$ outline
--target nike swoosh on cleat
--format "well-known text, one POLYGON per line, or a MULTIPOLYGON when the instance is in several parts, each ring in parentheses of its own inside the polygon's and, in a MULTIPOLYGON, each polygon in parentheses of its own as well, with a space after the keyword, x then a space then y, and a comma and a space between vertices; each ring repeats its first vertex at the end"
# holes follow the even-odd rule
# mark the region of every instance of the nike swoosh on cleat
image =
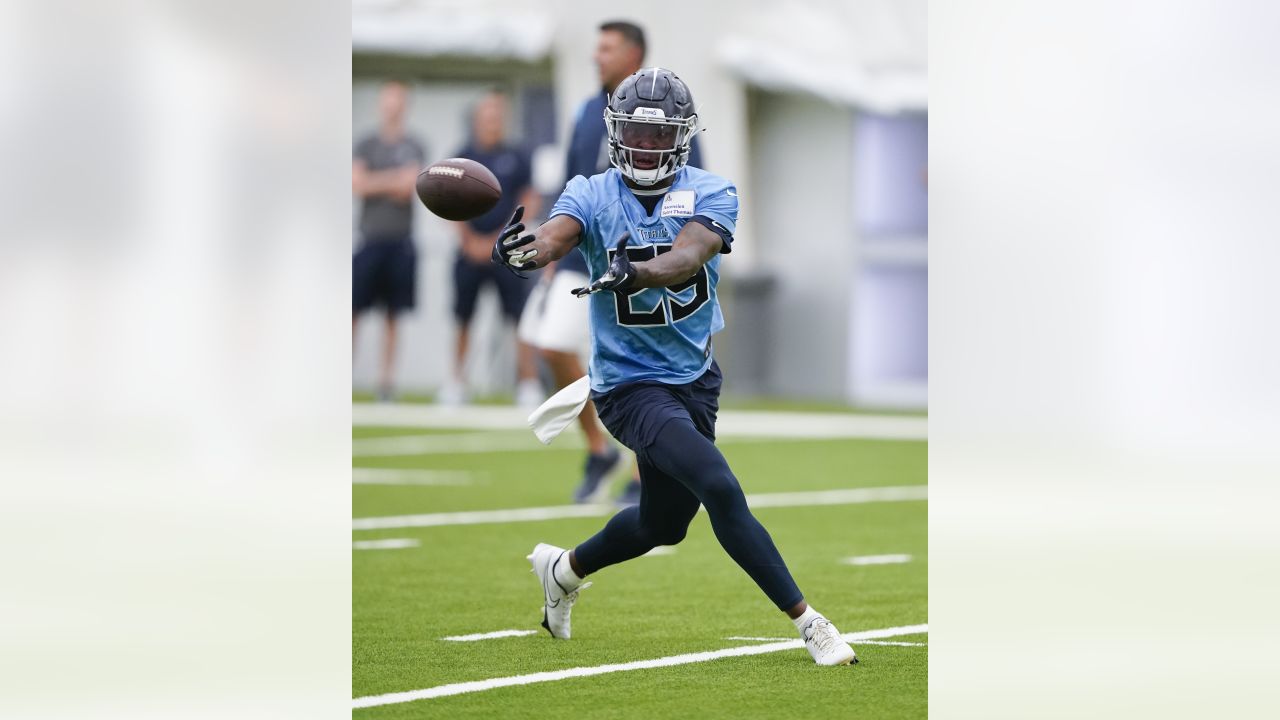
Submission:
MULTIPOLYGON (((544 604, 550 608, 557 608, 560 603, 561 599, 556 599, 553 605, 549 590, 544 577, 543 581, 544 587, 544 604)), ((554 582, 554 569, 553 564, 549 563, 547 566, 546 570, 554 582)))
POLYGON ((557 580, 555 574, 555 569, 563 555, 558 556, 549 569, 549 574, 551 578, 557 585, 566 595, 570 593, 570 591, 564 588, 557 580))

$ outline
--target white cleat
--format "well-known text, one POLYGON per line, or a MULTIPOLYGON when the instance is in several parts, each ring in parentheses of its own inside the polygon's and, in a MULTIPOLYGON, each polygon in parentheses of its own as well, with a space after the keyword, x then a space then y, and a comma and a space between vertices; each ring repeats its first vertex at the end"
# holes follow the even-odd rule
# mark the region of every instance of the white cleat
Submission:
POLYGON ((832 623, 824 617, 818 616, 801 631, 806 647, 816 663, 825 666, 849 665, 858 662, 853 648, 845 641, 832 623))
POLYGON ((562 548, 540 543, 527 558, 531 562, 532 572, 538 576, 544 590, 544 619, 542 624, 555 638, 570 639, 570 616, 572 607, 578 598, 580 591, 590 586, 589 581, 574 588, 563 588, 555 578, 555 568, 558 563, 569 563, 568 552, 562 548))

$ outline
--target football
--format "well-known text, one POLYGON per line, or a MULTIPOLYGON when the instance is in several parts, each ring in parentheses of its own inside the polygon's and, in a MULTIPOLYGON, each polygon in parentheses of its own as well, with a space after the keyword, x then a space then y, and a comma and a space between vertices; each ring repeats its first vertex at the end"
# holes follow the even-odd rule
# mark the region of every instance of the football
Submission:
POLYGON ((501 196, 501 188, 497 179, 487 167, 475 161, 463 158, 450 158, 432 164, 422 171, 416 180, 416 191, 423 204, 433 213, 446 220, 459 221, 471 219, 484 214, 496 205, 501 196))

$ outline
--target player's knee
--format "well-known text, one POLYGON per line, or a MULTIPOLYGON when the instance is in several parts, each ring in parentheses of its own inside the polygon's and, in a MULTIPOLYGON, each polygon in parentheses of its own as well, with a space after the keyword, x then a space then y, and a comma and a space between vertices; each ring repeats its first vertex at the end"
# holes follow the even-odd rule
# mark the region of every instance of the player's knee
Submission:
POLYGON ((727 469, 707 474, 701 484, 700 499, 710 512, 732 509, 740 504, 745 506, 745 496, 735 476, 727 469))
POLYGON ((651 537, 655 546, 670 546, 679 544, 686 536, 687 532, 687 526, 673 525, 666 525, 652 530, 651 537))

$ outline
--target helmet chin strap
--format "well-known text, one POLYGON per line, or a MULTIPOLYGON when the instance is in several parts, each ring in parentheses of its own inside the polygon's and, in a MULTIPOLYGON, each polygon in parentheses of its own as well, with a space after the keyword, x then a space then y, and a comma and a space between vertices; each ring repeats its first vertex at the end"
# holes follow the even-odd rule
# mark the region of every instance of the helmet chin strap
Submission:
POLYGON ((670 188, 673 176, 669 176, 660 186, 636 187, 633 181, 627 178, 627 185, 633 194, 646 196, 661 195, 666 194, 670 188))
MULTIPOLYGON (((653 188, 660 183, 674 177, 675 171, 663 176, 662 171, 663 167, 674 162, 674 159, 659 163, 657 167, 650 170, 642 170, 635 167, 634 151, 627 151, 624 156, 629 171, 623 173, 633 188, 653 188)), ((667 154, 667 150, 659 154, 667 154)), ((671 183, 667 182, 664 187, 671 183)))

